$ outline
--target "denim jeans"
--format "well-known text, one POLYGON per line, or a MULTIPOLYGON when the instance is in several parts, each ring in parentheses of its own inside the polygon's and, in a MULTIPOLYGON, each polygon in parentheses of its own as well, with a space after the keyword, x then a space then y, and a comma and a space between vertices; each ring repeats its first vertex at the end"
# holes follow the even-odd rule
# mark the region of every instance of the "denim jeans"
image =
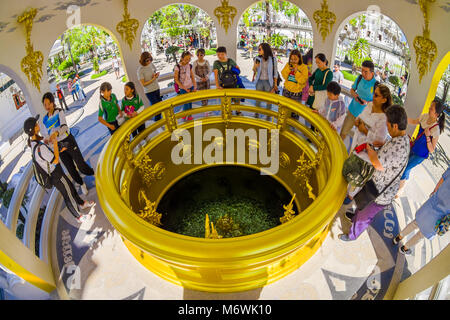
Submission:
POLYGON ((407 180, 409 179, 410 171, 415 167, 421 163, 426 159, 422 157, 415 154, 416 153, 411 152, 409 158, 408 163, 405 170, 402 175, 401 180, 407 180))
MULTIPOLYGON (((157 103, 162 101, 162 99, 160 93, 160 89, 154 91, 146 93, 146 97, 147 97, 150 103, 150 105, 153 105, 157 103)), ((161 118, 161 114, 159 114, 154 117, 154 121, 159 121, 161 118)))
MULTIPOLYGON (((188 103, 183 105, 183 111, 185 111, 191 109, 192 109, 192 103, 188 103)), ((183 89, 180 89, 179 95, 180 94, 184 94, 189 93, 183 89)), ((193 85, 190 89, 190 92, 192 92, 194 88, 193 85)))

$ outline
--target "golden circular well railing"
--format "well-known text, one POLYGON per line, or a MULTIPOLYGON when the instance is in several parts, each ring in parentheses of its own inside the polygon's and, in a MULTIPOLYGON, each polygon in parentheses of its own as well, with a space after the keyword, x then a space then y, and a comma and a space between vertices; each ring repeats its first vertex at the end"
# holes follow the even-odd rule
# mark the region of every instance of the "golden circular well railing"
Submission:
MULTIPOLYGON (((108 219, 121 235, 125 244, 138 261, 157 275, 171 282, 190 289, 214 292, 230 292, 254 289, 276 281, 295 270, 311 257, 324 241, 333 218, 341 205, 346 193, 346 184, 340 172, 347 153, 340 137, 329 125, 327 121, 307 107, 285 97, 259 91, 240 89, 208 90, 182 95, 159 103, 143 111, 138 117, 128 121, 112 136, 100 155, 96 173, 96 186, 100 203, 108 219), (183 122, 183 118, 192 115, 201 122, 201 129, 214 128, 223 133, 228 129, 260 129, 279 130, 279 140, 269 144, 279 152, 279 170, 273 177, 292 194, 296 194, 295 203, 301 211, 292 219, 272 229, 246 236, 223 239, 206 239, 190 237, 170 232, 151 223, 148 213, 156 213, 157 205, 167 191, 179 180, 195 171, 217 165, 238 165, 264 171, 265 167, 259 162, 253 164, 238 162, 187 164, 176 165, 171 160, 171 149, 181 141, 177 129, 183 129, 194 134, 200 127, 197 121, 183 122), (130 141, 130 133, 159 113, 165 115, 162 119, 149 125, 146 130, 130 141), (173 110, 186 103, 209 99, 209 105, 179 112, 173 110), (277 106, 277 111, 260 108, 247 104, 249 98, 277 106), (317 128, 314 132, 300 122, 290 117, 292 111, 317 128), (254 112, 267 116, 269 120, 253 118, 254 112), (250 116, 232 114, 236 109, 250 116), (205 112, 221 112, 206 116, 205 112), (240 103, 240 99, 246 99, 245 104, 240 103)), ((195 157, 196 145, 183 139, 183 149, 195 157)), ((247 140, 247 157, 252 148, 258 148, 258 144, 247 140)), ((211 140, 215 143, 228 144, 226 140, 211 140)), ((212 142, 202 142, 201 148, 212 142)))

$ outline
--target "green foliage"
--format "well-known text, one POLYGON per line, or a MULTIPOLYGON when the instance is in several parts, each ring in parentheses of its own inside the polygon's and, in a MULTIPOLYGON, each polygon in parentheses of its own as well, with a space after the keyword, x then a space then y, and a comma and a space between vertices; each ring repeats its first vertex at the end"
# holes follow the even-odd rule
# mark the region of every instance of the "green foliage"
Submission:
POLYGON ((283 36, 278 33, 273 33, 275 34, 272 34, 269 40, 269 44, 270 44, 272 48, 279 48, 283 46, 287 38, 286 36, 283 36))
POLYGON ((205 234, 205 218, 208 213, 211 222, 215 225, 218 219, 228 214, 233 220, 239 227, 226 234, 220 234, 220 230, 218 230, 219 234, 227 238, 232 237, 250 235, 270 229, 280 224, 279 217, 274 217, 261 202, 255 200, 242 197, 234 197, 216 201, 207 201, 189 205, 186 209, 184 217, 173 229, 173 232, 189 236, 204 238, 205 234))
POLYGON ((172 38, 179 37, 193 31, 194 26, 202 26, 199 31, 204 36, 210 36, 210 31, 213 26, 213 23, 211 18, 207 16, 199 15, 200 9, 194 6, 185 4, 176 4, 174 5, 169 5, 160 9, 151 16, 148 20, 148 22, 151 28, 158 28, 163 30, 163 33, 172 38))
POLYGON ((94 71, 98 73, 100 68, 98 60, 98 58, 94 58, 93 61, 93 67, 94 71))
MULTIPOLYGON (((69 56, 69 58, 61 63, 58 68, 59 71, 65 71, 67 69, 72 67, 73 69, 73 64, 71 59, 69 56)), ((79 57, 74 57, 74 63, 77 64, 81 61, 80 60, 79 57)))
POLYGON ((369 43, 366 39, 360 38, 354 43, 354 44, 350 50, 349 49, 348 55, 351 60, 353 60, 354 66, 358 67, 362 67, 361 66, 364 60, 371 60, 370 55, 370 47, 369 43))
POLYGON ((392 94, 392 102, 393 104, 397 104, 403 106, 404 104, 403 100, 398 95, 394 94, 392 94))
POLYGON ((23 239, 24 228, 24 224, 20 222, 21 223, 18 223, 16 231, 16 237, 21 240, 23 239))
POLYGON ((217 49, 216 48, 213 48, 205 50, 205 55, 215 55, 217 53, 217 49))
MULTIPOLYGON (((13 188, 9 188, 8 190, 8 184, 9 183, 0 181, 0 200, 3 206, 8 209, 15 189, 13 188)), ((25 195, 23 200, 22 202, 22 206, 25 210, 26 208, 26 204, 28 201, 28 196, 25 195)))
POLYGON ((353 82, 357 79, 358 75, 355 75, 350 72, 346 70, 342 70, 342 72, 344 76, 345 79, 353 82))
POLYGON ((108 73, 107 70, 103 70, 102 72, 97 74, 93 74, 91 77, 91 79, 96 79, 107 74, 108 73))
POLYGON ((398 76, 393 75, 388 77, 388 81, 396 87, 401 87, 402 85, 400 80, 398 76))

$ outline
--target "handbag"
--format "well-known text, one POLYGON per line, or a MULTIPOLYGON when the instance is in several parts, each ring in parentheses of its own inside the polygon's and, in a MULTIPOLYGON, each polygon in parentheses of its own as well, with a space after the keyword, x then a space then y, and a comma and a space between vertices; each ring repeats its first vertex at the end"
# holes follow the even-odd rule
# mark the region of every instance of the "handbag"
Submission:
MULTIPOLYGON (((423 130, 421 134, 420 134, 414 139, 412 139, 411 135, 410 138, 410 149, 412 149, 413 148, 416 141, 417 141, 424 135, 425 131, 423 130)), ((439 124, 437 123, 431 127, 430 126, 430 130, 437 126, 439 124)))
POLYGON ((372 164, 371 164, 357 156, 355 153, 352 153, 345 161, 343 166, 342 173, 345 179, 351 186, 356 187, 363 187, 369 180, 373 175, 375 169, 372 164))
POLYGON ((441 219, 437 220, 435 227, 435 231, 439 236, 443 236, 449 229, 450 225, 450 214, 448 214, 441 219))
POLYGON ((407 165, 408 161, 407 161, 404 167, 399 172, 391 182, 379 193, 375 184, 372 179, 368 180, 366 184, 362 188, 354 197, 355 202, 358 210, 361 211, 365 208, 371 203, 380 195, 384 193, 400 175, 403 172, 407 165))
MULTIPOLYGON (((314 91, 312 95, 313 97, 314 95, 314 100, 312 103, 312 108, 318 110, 323 106, 327 98, 327 90, 322 90, 318 91, 314 91)), ((328 69, 325 74, 323 79, 322 86, 324 86, 327 76, 330 70, 328 69)))

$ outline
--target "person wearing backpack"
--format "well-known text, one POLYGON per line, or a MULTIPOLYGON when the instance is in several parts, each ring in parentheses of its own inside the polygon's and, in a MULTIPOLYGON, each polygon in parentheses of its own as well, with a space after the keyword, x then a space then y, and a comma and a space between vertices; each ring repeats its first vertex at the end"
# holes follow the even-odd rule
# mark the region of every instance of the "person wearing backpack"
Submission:
MULTIPOLYGON (((217 89, 224 89, 237 88, 239 83, 238 77, 237 70, 241 71, 239 67, 233 59, 227 57, 227 51, 225 47, 222 46, 217 48, 217 54, 218 60, 215 61, 213 65, 213 69, 215 77, 215 84, 217 89), (235 69, 235 71, 232 70, 235 69)), ((237 109, 236 114, 239 115, 243 114, 237 109)))
POLYGON ((49 143, 49 138, 54 132, 61 151, 64 146, 66 150, 60 152, 60 158, 72 178, 80 187, 84 195, 88 195, 88 189, 80 174, 81 173, 85 175, 92 176, 94 175, 94 170, 86 163, 74 137, 71 133, 66 121, 66 118, 63 110, 55 107, 54 95, 48 92, 43 95, 42 102, 47 113, 42 119, 42 123, 46 129, 42 133, 44 137, 44 142, 49 143))
MULTIPOLYGON (((277 66, 277 61, 273 54, 271 47, 268 43, 261 43, 258 48, 259 55, 255 58, 253 67, 254 77, 253 81, 257 82, 256 83, 256 90, 274 93, 278 93, 278 86, 280 79, 277 66)), ((270 110, 272 109, 272 105, 267 102, 267 109, 270 110)), ((261 103, 258 99, 256 102, 256 107, 260 107, 261 103)), ((259 113, 255 113, 255 118, 259 117, 259 113)), ((270 116, 266 116, 266 120, 269 120, 270 116)))
POLYGON ((388 131, 391 139, 384 144, 378 152, 373 149, 368 143, 366 146, 368 156, 375 170, 371 179, 367 181, 361 190, 355 197, 355 201, 358 208, 354 215, 346 213, 345 217, 353 222, 348 234, 341 234, 337 237, 343 241, 352 241, 357 239, 361 233, 367 229, 377 214, 383 210, 392 203, 398 190, 400 182, 400 177, 406 166, 410 149, 409 139, 406 133, 407 123, 407 117, 405 109, 398 105, 394 105, 387 108, 386 113, 388 131))
POLYGON ((62 89, 58 83, 56 86, 56 92, 59 102, 61 106, 61 109, 64 109, 64 106, 66 111, 69 111, 69 109, 65 100, 64 94, 62 89))
POLYGON ((417 244, 421 239, 426 238, 430 240, 437 234, 440 236, 444 235, 449 229, 450 209, 450 166, 444 173, 442 177, 431 194, 429 199, 417 210, 414 220, 409 223, 393 240, 393 244, 396 245, 403 239, 418 228, 418 232, 399 248, 400 253, 408 255, 412 253, 411 248, 417 244))
POLYGON ((439 137, 443 133, 445 126, 445 115, 444 111, 445 107, 441 100, 436 97, 432 102, 428 113, 422 115, 416 119, 412 119, 408 118, 408 124, 413 125, 420 125, 418 134, 415 140, 411 142, 411 152, 406 170, 401 178, 400 188, 396 198, 398 198, 407 180, 409 179, 410 171, 421 163, 435 150, 439 137))
POLYGON ((66 152, 65 148, 59 150, 57 135, 56 131, 49 137, 53 147, 53 150, 41 141, 45 139, 40 135, 39 114, 35 117, 29 117, 24 123, 24 130, 28 137, 28 146, 31 148, 33 165, 40 177, 36 177, 36 181, 46 181, 45 188, 49 188, 55 187, 61 194, 70 213, 76 218, 80 224, 90 217, 89 214, 80 214, 80 211, 94 206, 96 202, 90 201, 84 201, 77 193, 72 183, 65 174, 60 164, 60 152, 66 152))
POLYGON ((378 84, 375 78, 374 69, 375 67, 372 61, 367 60, 362 63, 362 69, 361 74, 355 81, 352 87, 350 92, 353 98, 348 108, 348 112, 341 129, 340 135, 342 140, 344 140, 355 124, 356 119, 363 111, 369 102, 373 101, 373 96, 375 89, 378 84))
MULTIPOLYGON (((191 53, 188 51, 184 51, 181 56, 180 63, 177 63, 174 70, 174 78, 176 86, 176 91, 179 95, 197 91, 197 85, 195 79, 195 75, 191 64, 190 63, 191 57, 191 53)), ((186 103, 183 107, 183 111, 188 111, 186 110, 192 109, 192 103, 186 103)), ((193 120, 193 117, 191 115, 187 117, 187 120, 193 120)), ((183 117, 183 120, 186 120, 186 117, 183 117)))

